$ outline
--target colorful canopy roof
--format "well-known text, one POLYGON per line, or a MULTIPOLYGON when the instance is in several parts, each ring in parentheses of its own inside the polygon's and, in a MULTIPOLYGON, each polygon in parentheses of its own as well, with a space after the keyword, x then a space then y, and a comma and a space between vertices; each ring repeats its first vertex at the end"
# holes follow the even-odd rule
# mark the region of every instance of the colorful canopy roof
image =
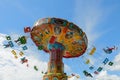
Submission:
POLYGON ((44 50, 45 51, 49 53, 48 44, 53 44, 55 42, 61 43, 65 48, 65 53, 64 51, 63 57, 68 58, 77 57, 83 54, 85 51, 87 47, 88 42, 85 32, 81 31, 83 30, 81 29, 76 25, 70 22, 69 22, 66 20, 58 18, 45 18, 38 20, 34 25, 34 26, 31 32, 31 37, 34 42, 39 48, 44 50))

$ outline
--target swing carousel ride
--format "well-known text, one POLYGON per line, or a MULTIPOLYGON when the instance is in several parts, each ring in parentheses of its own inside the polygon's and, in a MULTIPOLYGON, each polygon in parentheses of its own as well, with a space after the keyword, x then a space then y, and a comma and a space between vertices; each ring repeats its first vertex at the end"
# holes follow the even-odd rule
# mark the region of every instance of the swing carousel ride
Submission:
POLYGON ((44 50, 45 52, 50 54, 50 58, 48 64, 48 68, 47 73, 43 76, 43 80, 67 80, 67 76, 65 72, 64 71, 64 64, 62 60, 63 56, 65 58, 72 58, 81 56, 86 51, 88 42, 85 32, 84 32, 76 25, 63 19, 57 18, 45 18, 38 20, 34 25, 30 33, 31 34, 31 38, 38 48, 40 50, 44 50))
MULTIPOLYGON (((24 28, 24 33, 29 34, 31 35, 29 36, 23 35, 17 38, 19 39, 15 39, 8 35, 6 38, 7 41, 4 42, 8 42, 3 44, 4 48, 12 48, 12 50, 11 52, 15 59, 20 59, 21 64, 26 64, 27 68, 31 66, 28 58, 26 55, 26 50, 29 50, 30 48, 27 44, 29 41, 26 39, 31 38, 39 50, 43 50, 44 51, 50 55, 50 60, 49 58, 47 73, 46 71, 42 71, 42 75, 44 72, 43 80, 67 80, 72 76, 76 76, 78 78, 80 78, 80 76, 77 76, 78 75, 72 73, 72 75, 71 76, 67 75, 64 71, 64 64, 62 59, 65 58, 72 58, 72 59, 76 57, 83 56, 80 58, 83 58, 85 64, 87 64, 89 69, 88 70, 86 69, 84 70, 80 69, 84 72, 81 72, 87 77, 94 78, 94 76, 99 74, 104 68, 104 66, 113 66, 114 62, 110 60, 108 56, 109 55, 113 53, 113 52, 119 48, 115 46, 103 48, 102 51, 106 54, 99 54, 99 52, 95 46, 88 48, 88 40, 85 33, 76 25, 71 22, 69 22, 66 20, 58 18, 45 18, 41 19, 36 22, 35 23, 32 29, 28 26, 24 28), (94 64, 90 63, 92 62, 92 60, 88 58, 93 57, 93 55, 95 55, 103 57, 104 58, 102 60, 98 58, 96 60, 102 63, 98 66, 96 67, 94 64), (86 58, 84 53, 89 53, 86 55, 86 58), (108 55, 106 56, 108 57, 104 57, 104 56, 108 55), (19 49, 20 47, 20 51, 19 49), (18 53, 19 51, 19 55, 18 53), (17 47, 19 48, 16 48, 17 47), (96 53, 98 54, 95 54, 96 53)), ((33 66, 33 67, 35 71, 39 71, 39 67, 36 65, 33 66)), ((83 62, 81 61, 80 61, 81 63, 83 62)), ((81 64, 80 64, 81 66, 83 65, 81 64)), ((96 64, 98 65, 98 63, 96 64)))

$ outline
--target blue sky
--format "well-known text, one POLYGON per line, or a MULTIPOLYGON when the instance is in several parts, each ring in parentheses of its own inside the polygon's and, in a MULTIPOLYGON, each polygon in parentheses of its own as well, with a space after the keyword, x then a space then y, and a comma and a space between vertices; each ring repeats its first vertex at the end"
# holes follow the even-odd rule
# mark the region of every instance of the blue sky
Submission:
MULTIPOLYGON (((73 22, 82 28, 86 33, 89 41, 89 45, 95 45, 97 49, 97 53, 102 54, 103 59, 107 56, 112 60, 114 60, 116 55, 118 55, 120 51, 119 49, 113 54, 110 55, 105 55, 101 48, 103 48, 107 46, 114 46, 114 45, 119 47, 120 45, 120 39, 119 35, 120 27, 120 1, 118 0, 0 0, 0 33, 7 34, 15 33, 18 34, 23 34, 23 28, 26 26, 33 26, 34 22, 40 18, 51 17, 56 17, 66 19, 71 22, 73 22)), ((80 74, 84 79, 84 77, 80 68, 83 68, 83 70, 89 67, 87 66, 89 65, 85 65, 81 57, 79 58, 72 59, 66 60, 65 58, 65 63, 68 63, 71 67, 75 69, 74 72, 80 74), (73 64, 77 66, 72 66, 73 64), (86 66, 85 67, 85 68, 82 67, 86 66)), ((117 71, 108 71, 109 75, 115 74, 119 76, 120 69, 117 71)), ((97 54, 92 57, 96 60, 99 55, 98 56, 97 54)))

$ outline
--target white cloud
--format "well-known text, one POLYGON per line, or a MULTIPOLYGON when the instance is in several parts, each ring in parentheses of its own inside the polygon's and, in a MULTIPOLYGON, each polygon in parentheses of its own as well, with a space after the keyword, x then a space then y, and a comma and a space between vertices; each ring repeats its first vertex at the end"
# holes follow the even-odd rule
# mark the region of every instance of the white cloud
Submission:
MULTIPOLYGON (((5 36, 7 35, 1 34, 0 35, 0 80, 42 80, 42 78, 44 74, 42 74, 42 71, 45 72, 47 71, 47 63, 49 62, 44 61, 40 59, 38 59, 40 58, 35 56, 37 55, 41 55, 40 57, 44 57, 39 53, 35 54, 34 55, 32 49, 30 49, 27 51, 26 51, 24 56, 28 59, 28 61, 29 67, 26 66, 26 64, 21 64, 20 62, 20 58, 22 58, 18 55, 19 51, 18 52, 19 47, 18 49, 16 48, 18 50, 13 49, 17 52, 18 58, 19 59, 15 59, 12 53, 11 54, 11 50, 14 50, 11 48, 5 48, 3 47, 3 43, 5 40, 5 36), (38 68, 38 71, 36 71, 34 70, 34 66, 35 64, 38 68)), ((65 64, 65 72, 70 72, 72 71, 70 67, 69 66, 65 64)), ((69 79, 72 80, 78 80, 76 79, 69 79)))
MULTIPOLYGON (((120 53, 117 55, 116 55, 113 61, 114 64, 112 66, 108 66, 108 64, 105 68, 106 70, 101 72, 97 77, 96 75, 96 80, 120 80, 120 76, 116 74, 112 75, 107 72, 109 71, 113 71, 111 72, 119 71, 120 71, 120 53)), ((117 73, 118 72, 116 72, 116 73, 117 73)))
POLYGON ((64 68, 65 72, 72 72, 72 70, 68 65, 64 64, 64 68))
POLYGON ((81 80, 77 78, 77 77, 73 77, 67 80, 81 80))
POLYGON ((97 77, 96 75, 96 80, 120 80, 120 77, 116 75, 110 75, 106 72, 108 71, 102 71, 97 77))
MULTIPOLYGON (((26 64, 22 64, 20 63, 20 59, 21 57, 17 54, 19 56, 18 59, 15 59, 12 53, 11 52, 12 49, 10 48, 5 48, 3 47, 3 43, 5 39, 5 35, 1 34, 0 35, 0 80, 42 80, 42 78, 43 74, 40 72, 44 71, 47 71, 47 62, 41 60, 35 57, 33 53, 33 55, 23 55, 26 56, 26 58, 28 58, 28 61, 29 67, 26 66, 26 64), (36 71, 34 70, 34 66, 35 64, 38 68, 38 71, 36 71)), ((30 50, 31 51, 26 51, 29 53, 32 51, 30 50)), ((20 51, 16 50, 14 51, 18 52, 20 51)), ((26 52, 25 54, 27 54, 26 52)))
POLYGON ((38 80, 42 80, 43 73, 42 75, 41 71, 46 71, 47 69, 47 62, 44 62, 39 60, 35 58, 30 56, 28 57, 27 57, 29 61, 29 67, 26 67, 26 64, 21 64, 20 61, 20 57, 19 59, 15 59, 11 53, 11 50, 13 49, 8 49, 4 50, 1 46, 0 49, 1 52, 0 53, 1 58, 0 59, 0 77, 2 77, 2 79, 0 80, 29 80, 27 79, 31 80, 35 80, 33 79, 38 80), (35 71, 33 67, 34 65, 38 65, 37 66, 39 69, 39 71, 35 71))
POLYGON ((114 60, 113 61, 114 65, 113 63, 113 66, 107 66, 106 69, 113 71, 120 71, 120 53, 116 55, 114 60))

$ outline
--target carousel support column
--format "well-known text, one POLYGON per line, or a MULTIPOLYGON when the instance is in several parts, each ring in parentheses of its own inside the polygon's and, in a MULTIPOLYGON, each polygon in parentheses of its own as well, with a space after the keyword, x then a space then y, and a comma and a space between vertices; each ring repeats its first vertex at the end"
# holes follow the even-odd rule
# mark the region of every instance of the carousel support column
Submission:
POLYGON ((64 51, 64 46, 62 44, 58 43, 53 43, 55 44, 49 44, 48 49, 49 47, 50 53, 50 59, 48 63, 48 69, 47 74, 44 75, 43 80, 67 80, 67 76, 64 72, 64 64, 62 60, 62 58, 64 51))

